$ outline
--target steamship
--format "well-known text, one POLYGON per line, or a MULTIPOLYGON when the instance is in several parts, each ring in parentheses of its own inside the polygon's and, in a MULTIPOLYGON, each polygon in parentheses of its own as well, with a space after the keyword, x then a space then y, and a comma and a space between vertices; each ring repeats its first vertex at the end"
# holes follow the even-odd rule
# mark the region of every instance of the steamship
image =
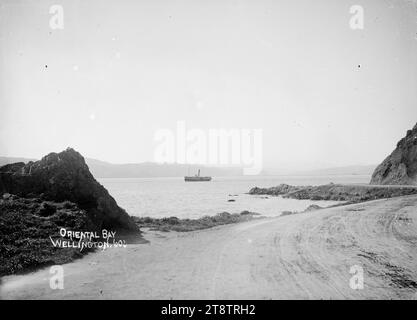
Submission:
POLYGON ((200 176, 200 169, 199 169, 197 174, 193 176, 185 176, 184 179, 187 182, 207 181, 211 181, 212 177, 208 176, 200 176))

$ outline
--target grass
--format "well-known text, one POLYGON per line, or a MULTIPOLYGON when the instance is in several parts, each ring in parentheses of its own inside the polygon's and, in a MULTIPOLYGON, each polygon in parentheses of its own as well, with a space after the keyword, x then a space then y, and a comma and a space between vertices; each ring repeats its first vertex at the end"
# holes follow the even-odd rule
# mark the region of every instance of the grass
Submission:
POLYGON ((86 230, 86 223, 87 219, 86 212, 78 208, 75 204, 68 202, 58 203, 42 201, 38 199, 30 199, 20 198, 13 196, 9 196, 5 199, 0 200, 0 276, 32 270, 42 266, 67 263, 82 256, 92 250, 84 249, 81 253, 79 249, 71 248, 58 248, 53 246, 49 237, 56 238, 60 238, 59 231, 61 227, 74 230, 86 230))
POLYGON ((143 227, 150 228, 151 230, 168 232, 169 231, 186 232, 210 228, 217 226, 247 221, 251 220, 259 214, 247 211, 242 211, 241 213, 231 214, 227 212, 223 212, 213 216, 207 216, 197 219, 180 219, 176 217, 163 218, 139 217, 133 217, 133 218, 139 227, 143 227))

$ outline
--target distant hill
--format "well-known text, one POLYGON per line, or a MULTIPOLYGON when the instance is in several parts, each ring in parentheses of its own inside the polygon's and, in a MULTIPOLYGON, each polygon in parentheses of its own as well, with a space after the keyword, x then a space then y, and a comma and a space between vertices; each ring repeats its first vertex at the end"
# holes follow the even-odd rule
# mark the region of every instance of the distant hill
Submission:
MULTIPOLYGON (((85 158, 87 164, 90 170, 96 178, 131 178, 154 177, 182 177, 186 175, 195 175, 201 168, 201 175, 217 177, 220 176, 239 176, 244 174, 242 168, 210 167, 199 165, 173 164, 160 164, 151 162, 124 164, 115 164, 91 158, 85 158)), ((276 175, 274 174, 285 175, 371 175, 378 165, 359 165, 353 166, 338 167, 314 170, 291 172, 287 170, 282 171, 266 170, 261 175, 276 175)), ((37 159, 22 158, 14 157, 0 157, 0 166, 10 163, 36 161, 37 159)))
POLYGON ((95 177, 102 178, 129 178, 152 177, 182 177, 186 175, 193 175, 197 173, 199 168, 201 171, 201 175, 208 176, 233 176, 242 175, 242 168, 223 168, 209 167, 198 165, 174 164, 160 164, 151 162, 127 164, 113 164, 93 159, 88 159, 87 157, 86 161, 91 171, 95 177))
MULTIPOLYGON (((142 163, 122 164, 114 164, 99 160, 88 158, 84 158, 87 164, 94 177, 99 178, 132 178, 155 177, 182 177, 186 175, 193 175, 197 173, 199 168, 201 171, 201 175, 208 176, 238 176, 243 174, 243 170, 240 168, 225 168, 209 167, 198 165, 174 164, 161 164, 149 162, 142 163)), ((0 157, 0 166, 17 162, 22 162, 26 163, 30 161, 36 161, 36 159, 9 157, 0 157)))
POLYGON ((377 166, 378 165, 357 165, 355 166, 351 166, 337 167, 314 170, 304 171, 297 172, 297 174, 314 175, 372 175, 373 172, 377 166))

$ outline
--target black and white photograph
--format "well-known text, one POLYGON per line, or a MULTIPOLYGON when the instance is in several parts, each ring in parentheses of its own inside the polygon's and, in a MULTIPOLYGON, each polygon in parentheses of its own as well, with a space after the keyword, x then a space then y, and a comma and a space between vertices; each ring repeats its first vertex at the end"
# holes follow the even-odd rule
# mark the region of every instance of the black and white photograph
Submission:
POLYGON ((257 314, 256 300, 417 300, 417 0, 0 0, 0 300, 125 300, 170 301, 154 312, 156 317, 196 318, 199 314, 231 316, 257 314), (190 302, 207 301, 202 309, 190 302), (190 301, 185 306, 175 300, 190 301))

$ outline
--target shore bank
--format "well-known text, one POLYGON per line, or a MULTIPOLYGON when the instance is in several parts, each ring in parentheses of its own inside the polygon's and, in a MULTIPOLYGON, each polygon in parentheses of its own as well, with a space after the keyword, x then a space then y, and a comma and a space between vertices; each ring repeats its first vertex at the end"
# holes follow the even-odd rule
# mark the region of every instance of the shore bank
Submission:
POLYGON ((237 224, 226 225, 204 230, 189 232, 163 232, 144 230, 143 235, 149 242, 144 245, 129 244, 126 248, 113 248, 64 265, 65 281, 64 290, 52 290, 49 286, 49 268, 25 275, 15 275, 2 278, 0 294, 3 299, 115 299, 120 298, 143 299, 395 299, 414 299, 417 289, 417 196, 413 195, 325 209, 313 213, 303 213, 276 218, 257 219, 237 224), (350 287, 351 269, 354 265, 364 269, 364 289, 355 291, 350 287))
POLYGON ((315 186, 293 186, 286 184, 282 184, 276 187, 264 188, 255 187, 250 190, 248 194, 257 195, 262 195, 281 196, 285 198, 289 198, 303 200, 321 200, 344 201, 348 203, 357 203, 371 200, 391 198, 396 197, 417 194, 417 186, 400 186, 394 185, 390 186, 386 185, 381 186, 371 185, 347 185, 330 183, 330 184, 315 186))
POLYGON ((137 225, 141 228, 149 228, 153 231, 168 231, 187 232, 211 228, 222 225, 244 222, 251 220, 255 217, 261 215, 257 213, 247 211, 243 211, 238 214, 231 214, 227 212, 223 212, 213 216, 207 216, 197 219, 180 219, 176 217, 159 218, 143 217, 132 217, 137 225))

